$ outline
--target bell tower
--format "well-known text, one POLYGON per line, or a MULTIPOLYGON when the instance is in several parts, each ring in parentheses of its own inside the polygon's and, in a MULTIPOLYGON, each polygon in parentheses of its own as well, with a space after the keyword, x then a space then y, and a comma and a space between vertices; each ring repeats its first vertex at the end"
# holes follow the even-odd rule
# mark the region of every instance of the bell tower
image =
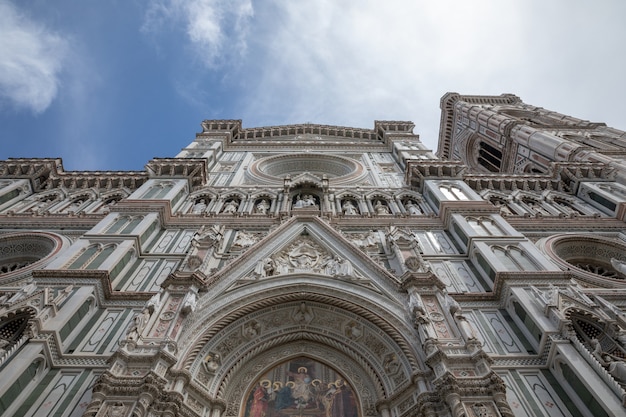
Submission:
MULTIPOLYGON (((525 103, 517 95, 503 94, 499 96, 476 96, 448 93, 441 98, 442 111, 438 153, 441 158, 464 160, 474 171, 487 173, 532 174, 549 173, 551 162, 574 162, 603 163, 618 167, 621 159, 626 158, 626 136, 624 132, 607 126, 603 123, 586 121, 525 103)), ((623 178, 626 173, 623 167, 619 167, 617 175, 623 178)))

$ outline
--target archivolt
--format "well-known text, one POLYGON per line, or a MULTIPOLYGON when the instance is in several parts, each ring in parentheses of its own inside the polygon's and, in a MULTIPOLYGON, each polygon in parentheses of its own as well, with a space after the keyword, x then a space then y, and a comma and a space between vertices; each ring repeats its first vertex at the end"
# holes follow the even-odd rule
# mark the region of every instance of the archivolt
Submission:
MULTIPOLYGON (((205 316, 189 322, 188 330, 181 337, 181 341, 188 339, 191 344, 188 348, 181 368, 190 369, 200 351, 214 336, 239 319, 260 310, 271 307, 296 301, 315 302, 337 307, 354 314, 368 321, 388 335, 403 353, 413 368, 418 368, 420 361, 404 334, 414 335, 414 330, 407 326, 406 322, 397 317, 393 317, 388 311, 383 311, 380 304, 365 298, 361 298, 354 294, 348 294, 350 297, 340 298, 336 296, 336 289, 328 288, 322 286, 315 288, 316 292, 312 292, 312 288, 308 286, 308 291, 302 291, 302 287, 295 285, 291 288, 281 287, 282 294, 269 294, 265 292, 257 292, 239 299, 237 305, 228 304, 218 311, 205 312, 205 316)), ((184 345, 178 348, 186 349, 184 345)))

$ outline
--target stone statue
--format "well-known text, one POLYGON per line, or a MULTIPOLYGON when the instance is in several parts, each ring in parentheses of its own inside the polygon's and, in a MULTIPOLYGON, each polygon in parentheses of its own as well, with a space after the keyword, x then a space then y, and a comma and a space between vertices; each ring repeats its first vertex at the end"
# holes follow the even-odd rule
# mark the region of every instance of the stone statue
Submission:
POLYGON ((192 209, 192 214, 198 214, 203 213, 206 209, 207 207, 205 199, 199 199, 194 205, 192 209))
POLYGON ((381 215, 391 214, 388 206, 384 204, 383 204, 381 200, 377 200, 377 201, 374 207, 376 214, 381 215))
POLYGON ((404 206, 407 212, 411 215, 417 215, 422 214, 422 212, 419 207, 420 206, 417 206, 413 200, 407 200, 404 204, 404 206))
POLYGON ((263 199, 255 205, 255 213, 258 214, 267 214, 270 208, 270 205, 267 199, 263 199))
POLYGON ((239 204, 236 200, 230 200, 225 203, 223 210, 221 211, 226 214, 235 214, 237 211, 239 204))
POLYGON ((344 214, 349 215, 355 215, 359 214, 357 209, 354 205, 351 200, 347 200, 343 203, 342 208, 344 214))
POLYGON ((306 194, 308 195, 305 195, 301 198, 299 194, 296 198, 296 200, 293 204, 292 208, 296 209, 300 208, 311 207, 315 207, 316 203, 315 198, 310 194, 306 194))

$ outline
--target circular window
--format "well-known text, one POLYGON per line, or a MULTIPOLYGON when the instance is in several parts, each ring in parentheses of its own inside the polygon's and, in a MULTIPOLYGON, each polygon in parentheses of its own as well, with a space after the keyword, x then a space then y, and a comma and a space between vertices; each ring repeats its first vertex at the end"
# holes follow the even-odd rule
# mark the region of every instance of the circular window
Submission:
POLYGON ((296 155, 286 155, 272 156, 260 159, 251 164, 249 172, 253 176, 262 180, 274 182, 278 181, 282 182, 285 177, 289 176, 294 177, 298 175, 308 173, 320 178, 326 176, 331 182, 338 183, 356 179, 365 174, 365 169, 360 163, 354 160, 347 158, 329 155, 313 154, 300 154, 296 155))
POLYGON ((22 233, 0 236, 0 277, 4 277, 12 273, 23 272, 24 268, 30 270, 36 268, 52 255, 56 253, 62 246, 63 240, 58 236, 47 233, 22 233))
POLYGON ((543 244, 545 252, 563 269, 575 271, 578 275, 593 279, 599 277, 608 278, 614 280, 626 280, 626 245, 620 242, 595 236, 575 235, 558 235, 547 238, 543 244))

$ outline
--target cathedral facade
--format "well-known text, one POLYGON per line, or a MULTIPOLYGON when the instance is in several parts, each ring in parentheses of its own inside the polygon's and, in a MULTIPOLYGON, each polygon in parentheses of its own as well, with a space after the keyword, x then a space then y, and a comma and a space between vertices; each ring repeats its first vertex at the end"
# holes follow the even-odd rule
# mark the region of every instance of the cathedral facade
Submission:
POLYGON ((175 157, 150 160, 142 172, 65 172, 60 159, 10 159, 0 162, 0 416, 115 417, 497 417, 552 416, 585 417, 626 415, 626 132, 526 104, 514 95, 471 96, 448 93, 441 100, 441 128, 436 154, 421 142, 411 122, 376 121, 373 130, 313 124, 244 128, 239 120, 205 120, 195 139, 175 157))

